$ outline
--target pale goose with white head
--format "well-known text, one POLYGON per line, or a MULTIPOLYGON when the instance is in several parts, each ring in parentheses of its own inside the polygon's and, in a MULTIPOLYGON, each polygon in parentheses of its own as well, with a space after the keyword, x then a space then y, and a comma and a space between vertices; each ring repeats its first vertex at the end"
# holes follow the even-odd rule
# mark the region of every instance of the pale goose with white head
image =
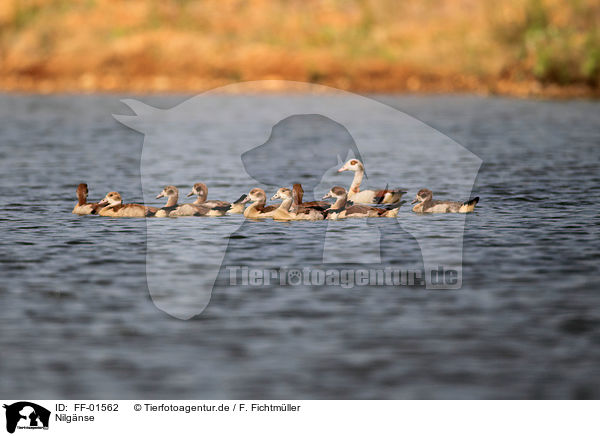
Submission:
POLYGON ((353 171, 355 174, 348 193, 348 199, 355 203, 370 204, 393 204, 399 202, 406 191, 400 189, 392 190, 385 189, 381 190, 368 190, 360 191, 360 186, 365 172, 364 165, 357 159, 351 159, 338 170, 338 172, 353 171))

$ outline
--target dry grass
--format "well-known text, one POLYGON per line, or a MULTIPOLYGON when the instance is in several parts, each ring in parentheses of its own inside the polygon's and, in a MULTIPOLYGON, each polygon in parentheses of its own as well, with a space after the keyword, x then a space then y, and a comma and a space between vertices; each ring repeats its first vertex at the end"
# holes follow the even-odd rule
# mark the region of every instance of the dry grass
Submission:
POLYGON ((0 90, 63 91, 198 91, 233 82, 272 78, 313 82, 361 92, 428 91, 467 91, 524 95, 598 95, 600 76, 600 40, 597 24, 600 20, 600 4, 595 0, 577 0, 568 3, 555 0, 509 0, 502 2, 487 0, 256 0, 252 1, 230 0, 3 0, 0 4, 0 90))

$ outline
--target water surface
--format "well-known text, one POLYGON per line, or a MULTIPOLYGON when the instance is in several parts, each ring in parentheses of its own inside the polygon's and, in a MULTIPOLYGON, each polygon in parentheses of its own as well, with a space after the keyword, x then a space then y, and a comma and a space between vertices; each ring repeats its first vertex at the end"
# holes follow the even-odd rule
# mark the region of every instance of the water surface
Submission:
MULTIPOLYGON (((482 200, 476 213, 467 217, 464 243, 463 286, 460 290, 432 291, 419 287, 342 289, 338 287, 233 287, 219 281, 207 310, 190 321, 179 321, 158 310, 149 297, 146 279, 146 222, 71 216, 76 183, 87 181, 93 200, 117 188, 129 202, 141 202, 140 164, 143 136, 117 123, 110 114, 127 112, 115 96, 42 96, 5 95, 0 97, 2 174, 0 321, 0 396, 8 398, 504 398, 599 398, 600 392, 600 295, 597 289, 600 254, 598 235, 600 104, 586 101, 549 102, 463 96, 429 97, 381 97, 377 98, 423 121, 459 142, 484 160, 473 190, 482 200)), ((236 235, 226 261, 231 264, 270 265, 297 263, 319 265, 320 247, 313 244, 323 232, 322 223, 295 223, 274 227, 272 222, 247 222, 234 215, 217 221, 236 235), (279 249, 261 249, 264 241, 294 247, 283 260, 279 249)), ((408 269, 423 265, 417 243, 399 226, 386 221, 388 237, 381 247, 408 269)), ((166 239, 199 238, 215 221, 185 219, 161 221, 166 239)), ((246 186, 237 185, 235 173, 223 181, 215 171, 204 176, 214 198, 236 198, 246 186)), ((345 220, 333 229, 345 248, 352 244, 352 232, 359 224, 345 220)), ((417 217, 404 206, 398 219, 422 225, 449 217, 417 217)), ((168 109, 184 97, 143 97, 145 102, 168 109)), ((185 186, 188 180, 183 174, 171 183, 185 186)), ((253 97, 252 104, 259 106, 269 97, 253 97)), ((201 268, 206 259, 199 258, 194 267, 201 268)))

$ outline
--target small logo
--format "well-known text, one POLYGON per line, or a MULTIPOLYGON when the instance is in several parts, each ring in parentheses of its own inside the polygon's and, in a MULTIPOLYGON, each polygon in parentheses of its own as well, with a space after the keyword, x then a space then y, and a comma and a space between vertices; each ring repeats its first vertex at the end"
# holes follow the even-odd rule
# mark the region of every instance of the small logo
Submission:
POLYGON ((7 405, 2 405, 6 410, 6 428, 9 433, 14 433, 16 429, 48 429, 51 412, 43 407, 31 402, 22 401, 7 405))

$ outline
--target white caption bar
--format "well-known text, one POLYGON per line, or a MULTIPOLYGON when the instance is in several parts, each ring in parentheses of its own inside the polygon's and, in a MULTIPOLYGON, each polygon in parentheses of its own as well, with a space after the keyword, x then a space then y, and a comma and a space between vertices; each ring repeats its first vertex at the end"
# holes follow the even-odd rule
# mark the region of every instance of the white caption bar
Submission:
POLYGON ((109 432, 142 432, 146 435, 162 435, 174 432, 213 432, 217 434, 282 435, 331 434, 360 435, 370 434, 445 435, 474 435, 541 434, 545 436, 570 434, 585 435, 600 435, 597 419, 599 401, 317 401, 273 401, 253 400, 231 401, 158 401, 88 401, 2 400, 4 415, 0 420, 5 430, 16 435, 105 435, 109 432))

